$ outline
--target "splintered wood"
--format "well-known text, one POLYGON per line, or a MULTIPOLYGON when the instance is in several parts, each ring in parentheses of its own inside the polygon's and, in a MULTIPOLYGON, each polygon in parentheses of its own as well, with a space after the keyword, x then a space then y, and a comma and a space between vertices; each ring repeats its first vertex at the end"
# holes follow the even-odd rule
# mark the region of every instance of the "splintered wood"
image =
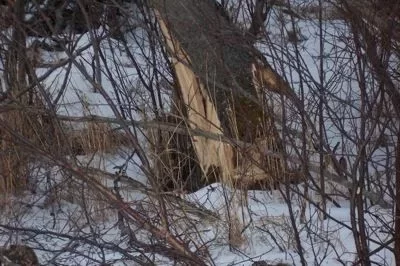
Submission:
MULTIPOLYGON (((174 68, 183 100, 187 108, 187 116, 188 126, 193 129, 199 128, 205 131, 217 134, 223 134, 220 121, 215 108, 209 97, 207 92, 204 88, 203 84, 190 68, 190 60, 178 43, 169 33, 168 28, 157 11, 157 18, 162 32, 165 38, 172 60, 174 68)), ((200 136, 191 136, 192 141, 202 169, 206 175, 211 165, 213 165, 220 168, 224 180, 231 178, 233 167, 233 150, 231 146, 225 143, 200 136)))
POLYGON ((242 147, 237 147, 224 142, 202 136, 191 136, 191 141, 205 177, 210 169, 219 169, 219 181, 243 189, 254 188, 259 189, 272 187, 279 183, 296 181, 299 175, 287 171, 282 159, 284 148, 274 121, 274 114, 262 100, 262 90, 266 88, 273 92, 290 95, 290 89, 286 82, 267 63, 262 64, 253 53, 254 47, 248 45, 231 23, 223 18, 219 18, 220 14, 210 14, 213 10, 205 0, 192 2, 197 7, 190 7, 191 3, 172 0, 164 1, 152 1, 155 14, 163 36, 165 40, 165 45, 170 56, 178 85, 176 89, 177 101, 182 101, 176 106, 185 106, 180 114, 184 114, 187 127, 225 136, 249 144, 242 147), (215 35, 222 32, 237 43, 227 44, 215 35), (201 29, 199 25, 203 26, 212 31, 210 23, 214 23, 215 32, 208 33, 201 29), (198 30, 197 38, 187 36, 198 30), (180 25, 185 18, 189 22, 184 27, 180 25), (209 14, 210 19, 203 18, 201 14, 209 14), (176 13, 178 7, 182 9, 182 14, 176 13), (197 19, 204 20, 202 25, 197 19), (219 60, 218 55, 224 58, 219 60))

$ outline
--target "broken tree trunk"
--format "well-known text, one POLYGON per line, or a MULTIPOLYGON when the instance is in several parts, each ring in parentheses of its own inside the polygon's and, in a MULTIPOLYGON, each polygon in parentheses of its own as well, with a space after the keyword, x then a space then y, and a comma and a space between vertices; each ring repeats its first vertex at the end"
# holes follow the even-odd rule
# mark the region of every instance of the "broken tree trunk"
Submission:
POLYGON ((299 175, 288 172, 281 158, 264 154, 266 150, 281 154, 285 151, 274 121, 273 112, 262 102, 259 89, 264 86, 275 92, 287 93, 288 87, 281 77, 274 72, 260 56, 258 51, 252 45, 253 38, 247 36, 223 15, 213 0, 153 0, 151 3, 165 40, 167 49, 172 59, 174 72, 179 85, 177 91, 177 106, 184 106, 180 113, 185 115, 188 127, 224 135, 250 144, 247 148, 239 150, 229 144, 199 136, 192 136, 191 139, 200 165, 205 176, 211 167, 219 169, 222 181, 244 188, 255 188, 270 187, 278 182, 290 181, 299 175))
MULTIPOLYGON (((180 110, 187 115, 187 126, 191 128, 199 128, 203 130, 217 134, 222 134, 221 125, 215 108, 211 101, 203 84, 200 80, 189 67, 191 63, 188 57, 175 39, 170 35, 167 27, 159 13, 157 17, 161 29, 165 37, 167 46, 172 57, 172 62, 174 66, 175 74, 178 80, 180 100, 182 100, 187 108, 187 110, 180 110)), ((233 151, 232 147, 225 143, 200 136, 191 136, 192 142, 202 169, 205 174, 209 171, 210 167, 214 165, 220 169, 220 172, 227 176, 231 176, 233 168, 233 151)))

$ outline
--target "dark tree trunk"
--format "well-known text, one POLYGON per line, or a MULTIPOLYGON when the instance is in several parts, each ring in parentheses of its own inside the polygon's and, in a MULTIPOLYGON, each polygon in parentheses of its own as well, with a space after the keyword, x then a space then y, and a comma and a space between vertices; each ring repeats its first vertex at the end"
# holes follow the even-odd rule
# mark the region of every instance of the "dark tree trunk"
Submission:
POLYGON ((218 115, 223 127, 224 134, 231 137, 237 137, 241 140, 251 142, 268 128, 272 130, 272 116, 265 115, 265 111, 257 101, 257 93, 253 83, 252 64, 260 60, 257 51, 252 45, 252 37, 236 27, 217 6, 213 0, 189 0, 185 1, 173 0, 153 0, 153 4, 168 24, 169 29, 173 35, 180 43, 189 56, 192 68, 207 87, 209 94, 217 109, 218 115), (232 116, 235 121, 236 125, 232 125, 232 116))

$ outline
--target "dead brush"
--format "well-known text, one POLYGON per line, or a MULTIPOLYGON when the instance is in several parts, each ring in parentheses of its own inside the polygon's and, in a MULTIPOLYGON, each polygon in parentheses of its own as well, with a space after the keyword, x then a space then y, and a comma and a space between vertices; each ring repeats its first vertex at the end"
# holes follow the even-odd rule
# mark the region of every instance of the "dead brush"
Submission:
POLYGON ((130 145, 129 137, 123 132, 115 130, 108 124, 92 122, 88 122, 83 129, 77 130, 72 130, 66 133, 67 141, 71 148, 72 153, 75 155, 84 155, 96 153, 113 153, 117 150, 122 147, 129 147, 130 145))
POLYGON ((267 236, 273 241, 273 245, 277 246, 281 252, 288 250, 292 250, 296 248, 296 245, 294 237, 295 233, 292 226, 291 227, 290 218, 282 214, 283 215, 271 215, 262 217, 254 223, 255 227, 259 229, 263 232, 267 233, 267 236))
MULTIPOLYGON (((194 149, 192 141, 189 135, 178 132, 171 132, 149 129, 147 132, 149 153, 151 157, 155 172, 157 182, 162 190, 180 192, 192 192, 197 190, 206 185, 206 178, 201 168, 194 149)), ((184 125, 184 120, 176 114, 167 113, 164 118, 160 118, 160 123, 167 123, 173 127, 177 128, 184 125)), ((215 175, 216 169, 211 169, 207 175, 215 175)))
POLYGON ((319 5, 312 3, 313 4, 303 5, 298 7, 296 11, 302 18, 312 19, 316 19, 318 18, 320 13, 322 14, 322 18, 324 21, 341 20, 343 19, 343 15, 341 15, 339 11, 336 7, 327 5, 320 7, 319 5))
POLYGON ((228 230, 228 235, 229 239, 228 240, 229 246, 235 248, 243 248, 247 243, 248 245, 248 240, 243 233, 243 224, 235 214, 234 216, 230 217, 229 221, 228 222, 229 227, 228 230))
MULTIPOLYGON (((94 191, 84 183, 77 180, 70 174, 66 170, 61 173, 61 179, 57 182, 52 183, 45 194, 45 196, 42 207, 54 212, 66 204, 72 204, 79 207, 80 209, 84 210, 85 215, 89 216, 96 221, 107 221, 108 218, 112 216, 115 210, 111 209, 109 203, 100 195, 94 191)), ((81 215, 81 213, 75 217, 76 222, 83 222, 88 218, 81 215)), ((101 176, 92 176, 92 178, 99 178, 101 183, 101 176)))
POLYGON ((53 134, 49 134, 50 122, 45 120, 39 115, 22 110, 15 110, 1 114, 2 122, 7 125, 0 131, 0 193, 5 194, 17 192, 25 189, 28 184, 29 174, 28 164, 34 159, 35 147, 46 150, 54 146, 53 139, 53 134), (25 145, 25 141, 29 142, 32 145, 25 145))
POLYGON ((7 248, 8 249, 2 248, 0 248, 0 265, 3 265, 7 266, 16 265, 33 266, 40 265, 37 256, 34 251, 33 249, 28 246, 24 245, 12 245, 7 248))
MULTIPOLYGON (((37 160, 37 150, 56 156, 92 154, 97 152, 104 153, 112 153, 122 146, 129 147, 129 138, 123 133, 112 128, 108 125, 94 122, 87 123, 84 129, 77 131, 72 131, 68 130, 66 125, 56 121, 51 118, 42 111, 38 112, 30 112, 28 108, 1 113, 0 118, 6 127, 0 129, 0 194, 4 196, 17 193, 26 190, 32 185, 30 179, 32 174, 29 168, 29 164, 37 160)), ((43 106, 39 103, 35 103, 35 107, 30 107, 39 109, 43 106)), ((3 198, 2 202, 7 202, 3 198)))

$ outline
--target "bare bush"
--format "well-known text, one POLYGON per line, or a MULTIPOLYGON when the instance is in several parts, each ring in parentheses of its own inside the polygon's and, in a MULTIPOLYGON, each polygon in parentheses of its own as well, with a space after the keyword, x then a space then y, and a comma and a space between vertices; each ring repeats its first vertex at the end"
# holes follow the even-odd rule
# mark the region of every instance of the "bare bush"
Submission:
POLYGON ((239 263, 259 263, 264 253, 271 257, 271 263, 282 261, 305 265, 311 261, 318 265, 335 261, 341 263, 390 265, 393 255, 400 262, 398 208, 399 166, 399 72, 398 3, 379 4, 375 1, 256 1, 223 1, 219 4, 210 0, 182 1, 70 1, 17 1, 3 5, 0 20, 1 61, 0 134, 0 207, 7 215, 0 218, 0 243, 32 246, 42 264, 138 264, 142 265, 165 264, 210 265, 220 262, 218 253, 226 245, 239 263), (257 248, 256 240, 266 248, 258 255, 248 250, 257 248), (272 258, 276 252, 284 256, 272 258))

